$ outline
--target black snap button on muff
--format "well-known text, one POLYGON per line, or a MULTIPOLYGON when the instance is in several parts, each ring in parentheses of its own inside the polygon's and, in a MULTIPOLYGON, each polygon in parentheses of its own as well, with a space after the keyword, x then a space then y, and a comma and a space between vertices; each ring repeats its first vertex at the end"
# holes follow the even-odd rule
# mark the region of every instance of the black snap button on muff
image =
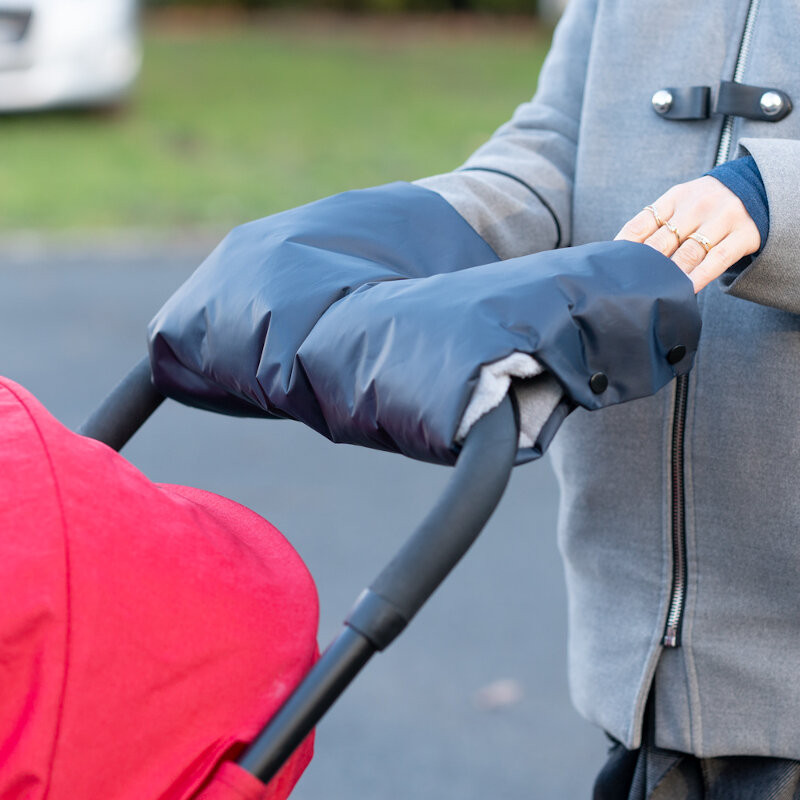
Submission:
POLYGON ((608 377, 602 372, 597 372, 592 375, 589 380, 589 386, 593 393, 598 394, 602 394, 608 387, 608 377))
POLYGON ((686 356, 686 347, 682 345, 676 345, 667 353, 667 360, 669 364, 674 365, 681 361, 686 356))

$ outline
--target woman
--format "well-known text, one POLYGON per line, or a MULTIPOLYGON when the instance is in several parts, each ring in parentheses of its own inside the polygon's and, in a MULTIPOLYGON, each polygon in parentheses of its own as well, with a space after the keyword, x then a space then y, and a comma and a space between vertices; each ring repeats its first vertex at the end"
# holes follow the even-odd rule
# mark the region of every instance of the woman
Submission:
MULTIPOLYGON (((794 215, 800 165, 800 115, 785 112, 800 94, 800 69, 792 35, 800 22, 800 6, 779 0, 671 4, 573 0, 559 26, 534 98, 457 172, 422 182, 448 200, 504 258, 531 251, 616 237, 647 243, 674 259, 698 290, 705 327, 693 372, 656 396, 591 414, 578 411, 567 420, 552 446, 563 496, 560 535, 570 597, 570 681, 576 707, 628 749, 643 748, 634 788, 624 788, 621 774, 612 790, 598 785, 598 797, 646 797, 664 779, 658 797, 699 797, 717 772, 734 769, 741 797, 799 797, 800 721, 800 634, 796 604, 800 558, 796 538, 800 500, 797 487, 800 423, 793 401, 800 372, 800 264, 794 215), (757 225, 737 195, 713 177, 701 177, 713 164, 753 155, 719 176, 746 200, 757 225), (769 204, 755 200, 761 178, 769 204), (760 756, 724 763, 724 756, 760 756), (734 80, 753 89, 717 85, 734 80)), ((618 770, 632 772, 636 758, 616 753, 618 770)))
MULTIPOLYGON (((690 0, 665 4, 627 0, 573 0, 558 27, 534 97, 457 171, 418 181, 415 187, 377 189, 374 211, 347 218, 347 195, 238 229, 156 319, 151 329, 154 375, 163 391, 209 406, 241 411, 248 401, 286 413, 287 394, 308 377, 262 369, 274 336, 257 353, 246 352, 253 337, 239 325, 253 317, 250 293, 260 273, 298 246, 293 226, 341 215, 334 252, 369 238, 364 257, 378 281, 419 274, 380 272, 381 263, 410 262, 422 275, 485 263, 470 236, 502 260, 616 238, 651 244, 687 274, 698 293, 704 328, 693 371, 651 396, 589 413, 579 409, 565 421, 552 447, 562 491, 560 533, 569 595, 569 675, 576 708, 618 743, 597 785, 597 798, 734 796, 785 798, 800 796, 800 709, 798 597, 800 496, 796 486, 800 433, 795 397, 800 378, 800 261, 794 207, 800 168, 800 114, 791 112, 791 99, 800 97, 799 55, 788 32, 800 27, 800 6, 786 0, 712 0, 700 9, 690 0), (218 291, 231 291, 249 310, 224 314, 218 291), (236 364, 259 364, 258 380, 235 372, 236 364), (176 359, 187 324, 193 340, 176 359), (216 364, 211 350, 227 337, 216 364), (380 203, 386 196, 395 204, 390 215, 380 203), (455 231, 453 209, 464 229, 455 231)), ((670 351, 669 361, 687 371, 691 354, 679 347, 670 351)), ((312 236, 303 258, 319 259, 319 239, 312 236)), ((602 397, 606 375, 591 386, 602 397)), ((531 271, 549 261, 532 256, 531 271)), ((299 274, 300 259, 282 277, 299 274)))

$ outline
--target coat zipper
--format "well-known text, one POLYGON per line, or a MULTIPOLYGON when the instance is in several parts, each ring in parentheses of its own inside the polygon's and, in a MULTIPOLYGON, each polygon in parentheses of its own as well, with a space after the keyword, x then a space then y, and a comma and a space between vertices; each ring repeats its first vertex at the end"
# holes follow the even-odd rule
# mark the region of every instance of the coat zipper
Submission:
MULTIPOLYGON (((676 380, 675 396, 673 409, 671 463, 671 521, 673 568, 671 598, 662 644, 666 647, 679 647, 681 643, 681 627, 687 582, 686 555, 684 477, 684 444, 689 375, 681 375, 676 380)), ((750 0, 733 76, 733 82, 741 83, 750 51, 755 21, 761 0, 750 0)), ((724 118, 715 161, 715 167, 729 160, 734 119, 731 114, 724 118)))

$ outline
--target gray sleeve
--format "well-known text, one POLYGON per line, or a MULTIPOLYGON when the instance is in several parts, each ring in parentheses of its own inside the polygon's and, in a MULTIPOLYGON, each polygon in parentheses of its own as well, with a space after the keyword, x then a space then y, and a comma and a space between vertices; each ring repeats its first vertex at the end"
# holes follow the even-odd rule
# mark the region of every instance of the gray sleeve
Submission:
POLYGON ((758 256, 742 269, 731 269, 721 277, 723 287, 734 296, 794 313, 800 313, 800 221, 796 215, 800 181, 800 140, 745 138, 739 142, 739 155, 753 155, 765 186, 769 209, 769 233, 765 247, 758 256))
POLYGON ((571 213, 574 170, 584 85, 594 23, 597 0, 572 0, 555 32, 551 49, 541 70, 537 92, 532 100, 518 107, 511 120, 503 126, 456 171, 420 180, 419 184, 438 193, 454 207, 501 258, 505 259, 568 245, 571 238, 571 213))

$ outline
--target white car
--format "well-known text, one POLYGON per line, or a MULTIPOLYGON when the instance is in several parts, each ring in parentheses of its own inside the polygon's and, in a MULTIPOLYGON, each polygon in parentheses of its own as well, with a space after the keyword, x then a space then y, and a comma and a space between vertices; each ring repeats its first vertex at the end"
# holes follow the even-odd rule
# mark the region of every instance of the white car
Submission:
POLYGON ((71 106, 95 106, 115 103, 122 98, 134 82, 141 66, 141 50, 138 33, 137 0, 0 0, 0 113, 71 106))

